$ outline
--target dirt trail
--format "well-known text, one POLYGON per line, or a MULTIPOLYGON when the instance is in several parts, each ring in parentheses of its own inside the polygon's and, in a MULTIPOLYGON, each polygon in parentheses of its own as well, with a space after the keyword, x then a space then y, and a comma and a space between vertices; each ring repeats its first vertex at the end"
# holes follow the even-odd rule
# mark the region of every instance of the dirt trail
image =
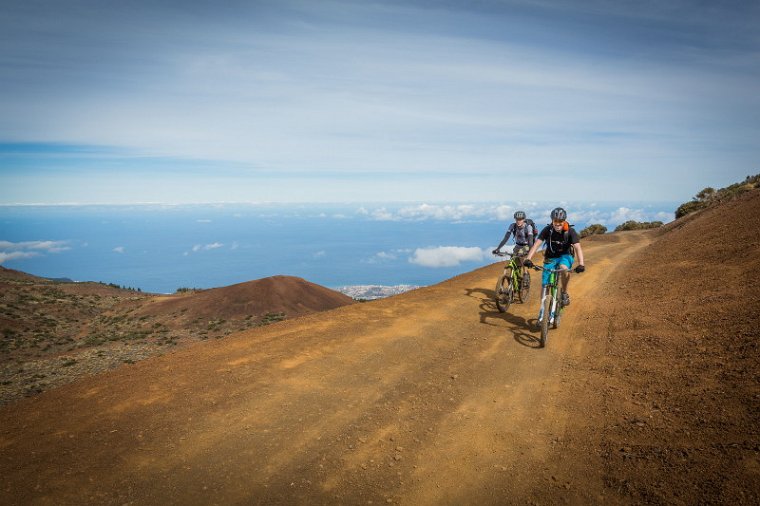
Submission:
POLYGON ((611 493, 595 439, 603 398, 593 391, 603 382, 578 365, 590 351, 585 336, 603 324, 590 316, 600 300, 598 291, 625 261, 652 241, 652 233, 630 232, 585 242, 587 273, 572 277, 572 303, 559 330, 551 332, 548 348, 538 349, 534 319, 538 309, 538 282, 527 305, 514 304, 508 314, 499 314, 491 300, 501 265, 488 266, 440 284, 384 300, 347 307, 241 333, 221 341, 203 343, 48 392, 0 409, 0 504, 388 504, 464 504, 629 502, 625 495, 611 493))

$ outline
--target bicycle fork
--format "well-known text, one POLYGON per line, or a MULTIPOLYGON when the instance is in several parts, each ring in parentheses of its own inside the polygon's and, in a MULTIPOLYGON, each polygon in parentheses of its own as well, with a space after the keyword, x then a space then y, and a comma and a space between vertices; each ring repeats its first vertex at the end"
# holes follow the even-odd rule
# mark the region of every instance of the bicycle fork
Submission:
MULTIPOLYGON (((538 320, 540 324, 543 320, 544 316, 544 306, 546 297, 553 291, 549 285, 542 286, 541 298, 541 302, 538 320)), ((551 306, 550 305, 549 323, 553 325, 554 321, 558 302, 556 296, 553 296, 551 306)))

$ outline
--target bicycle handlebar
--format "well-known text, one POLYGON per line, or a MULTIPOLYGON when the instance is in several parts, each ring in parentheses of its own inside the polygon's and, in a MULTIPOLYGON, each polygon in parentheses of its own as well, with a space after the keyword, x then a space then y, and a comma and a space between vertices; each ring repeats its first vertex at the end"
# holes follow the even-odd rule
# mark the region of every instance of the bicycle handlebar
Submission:
POLYGON ((518 254, 507 252, 501 252, 501 251, 497 253, 492 253, 496 256, 503 257, 524 257, 527 255, 523 254, 518 254))
POLYGON ((534 264, 532 268, 537 271, 546 271, 556 273, 566 272, 570 273, 574 273, 576 272, 572 269, 548 269, 534 264))

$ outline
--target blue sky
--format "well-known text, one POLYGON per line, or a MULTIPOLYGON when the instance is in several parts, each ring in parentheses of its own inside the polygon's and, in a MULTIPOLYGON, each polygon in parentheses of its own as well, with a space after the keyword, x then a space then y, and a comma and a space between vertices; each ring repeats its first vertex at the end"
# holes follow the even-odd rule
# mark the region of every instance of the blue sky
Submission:
POLYGON ((209 2, 5 1, 0 12, 0 204, 41 203, 404 201, 596 200, 684 201, 706 186, 724 186, 760 171, 760 3, 755 1, 552 1, 548 0, 460 1, 290 1, 209 2))

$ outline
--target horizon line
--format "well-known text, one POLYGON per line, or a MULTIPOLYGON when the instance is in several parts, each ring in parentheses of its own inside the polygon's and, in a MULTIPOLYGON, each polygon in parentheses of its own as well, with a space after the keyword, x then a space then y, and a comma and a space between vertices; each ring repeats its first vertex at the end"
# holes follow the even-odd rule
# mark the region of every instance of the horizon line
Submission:
POLYGON ((251 201, 208 201, 186 202, 139 202, 67 202, 29 202, 0 203, 0 207, 104 207, 133 206, 170 206, 174 207, 183 206, 220 205, 351 205, 378 204, 501 204, 514 203, 518 204, 529 203, 544 203, 553 202, 558 204, 577 203, 595 204, 600 203, 639 203, 644 204, 675 203, 680 201, 676 199, 670 200, 643 200, 627 199, 609 200, 605 199, 585 200, 581 199, 571 200, 472 200, 437 200, 423 199, 419 200, 376 200, 354 201, 279 201, 273 200, 251 201))

